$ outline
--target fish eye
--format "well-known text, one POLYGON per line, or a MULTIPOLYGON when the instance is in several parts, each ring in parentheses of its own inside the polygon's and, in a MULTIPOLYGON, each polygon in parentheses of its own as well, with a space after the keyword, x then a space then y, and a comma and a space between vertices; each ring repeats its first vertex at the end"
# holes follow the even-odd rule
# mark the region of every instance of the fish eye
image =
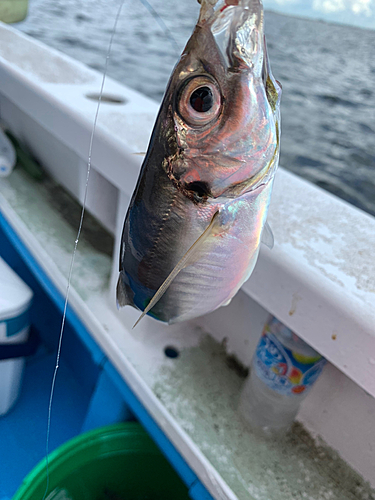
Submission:
POLYGON ((212 108, 213 104, 213 96, 212 92, 210 88, 206 86, 196 89, 191 95, 190 100, 190 104, 193 109, 198 112, 207 112, 212 108))
POLYGON ((188 81, 183 87, 178 97, 177 109, 180 115, 189 125, 196 126, 200 126, 205 125, 212 121, 219 113, 221 106, 221 96, 217 84, 211 78, 200 76, 188 81))

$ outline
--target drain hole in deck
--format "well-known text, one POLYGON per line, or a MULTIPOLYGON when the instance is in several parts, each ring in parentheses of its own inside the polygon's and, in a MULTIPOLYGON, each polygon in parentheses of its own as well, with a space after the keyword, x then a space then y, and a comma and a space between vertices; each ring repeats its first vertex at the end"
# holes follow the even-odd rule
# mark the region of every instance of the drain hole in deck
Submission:
MULTIPOLYGON (((105 103, 114 104, 126 104, 127 100, 123 97, 116 95, 107 94, 103 93, 101 98, 101 102, 105 103)), ((100 94, 98 93, 88 93, 90 94, 86 94, 86 98, 91 99, 89 100, 99 101, 100 94)))
POLYGON ((165 355, 170 358, 177 358, 179 355, 179 350, 172 346, 166 346, 164 350, 165 355))

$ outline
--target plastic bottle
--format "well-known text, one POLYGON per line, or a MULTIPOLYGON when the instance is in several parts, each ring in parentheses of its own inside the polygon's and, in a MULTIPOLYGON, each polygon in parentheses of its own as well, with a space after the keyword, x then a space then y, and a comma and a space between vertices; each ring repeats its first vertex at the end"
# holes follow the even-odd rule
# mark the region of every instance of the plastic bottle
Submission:
POLYGON ((265 326, 252 360, 250 376, 246 382, 241 395, 239 410, 252 429, 266 435, 272 436, 285 434, 290 428, 298 412, 301 403, 320 374, 325 364, 326 360, 288 328, 272 316, 265 326))
POLYGON ((14 148, 11 142, 0 127, 0 177, 5 177, 9 175, 12 171, 15 165, 16 161, 16 153, 14 148))

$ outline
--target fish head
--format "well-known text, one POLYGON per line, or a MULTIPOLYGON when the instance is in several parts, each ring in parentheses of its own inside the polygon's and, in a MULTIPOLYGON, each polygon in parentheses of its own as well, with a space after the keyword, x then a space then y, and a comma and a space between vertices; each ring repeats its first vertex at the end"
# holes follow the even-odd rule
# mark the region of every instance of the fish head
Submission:
POLYGON ((261 0, 225 0, 218 3, 213 0, 203 0, 198 22, 171 77, 165 96, 156 128, 164 148, 163 168, 179 190, 195 201, 209 198, 236 197, 252 189, 272 176, 277 166, 279 151, 279 110, 281 87, 272 75, 268 58, 264 32, 263 9, 261 0))

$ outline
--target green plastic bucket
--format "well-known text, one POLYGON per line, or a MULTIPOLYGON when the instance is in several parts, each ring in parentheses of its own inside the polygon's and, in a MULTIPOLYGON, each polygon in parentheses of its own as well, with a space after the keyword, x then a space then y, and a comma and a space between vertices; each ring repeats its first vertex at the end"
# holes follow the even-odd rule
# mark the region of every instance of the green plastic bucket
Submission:
MULTIPOLYGON (((147 434, 138 423, 131 422, 100 428, 77 437, 64 444, 49 455, 49 486, 46 499, 51 500, 189 500, 187 488, 147 434)), ((42 460, 26 477, 12 500, 42 500, 46 487, 46 460, 42 460)))

